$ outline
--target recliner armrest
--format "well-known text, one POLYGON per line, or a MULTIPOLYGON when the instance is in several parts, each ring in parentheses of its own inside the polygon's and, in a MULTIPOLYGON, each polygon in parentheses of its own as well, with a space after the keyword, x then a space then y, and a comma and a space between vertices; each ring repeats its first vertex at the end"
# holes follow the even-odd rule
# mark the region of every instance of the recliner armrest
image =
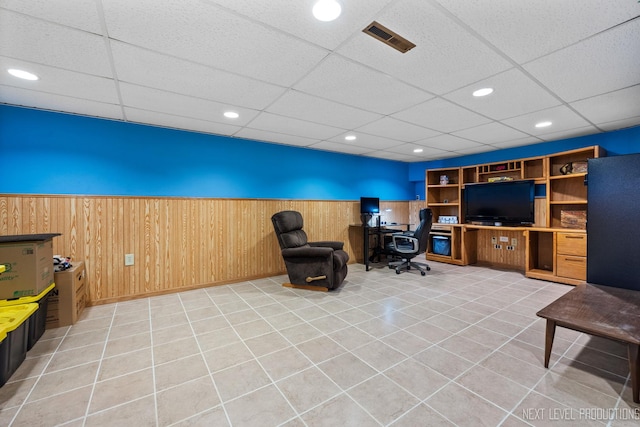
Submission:
POLYGON ((303 246, 305 247, 291 248, 287 248, 282 250, 282 256, 285 258, 306 258, 315 257, 324 258, 331 257, 333 253, 333 249, 329 247, 319 247, 303 246))
POLYGON ((334 250, 343 250, 344 244, 343 242, 337 241, 319 241, 317 242, 308 242, 309 245, 313 247, 328 247, 333 249, 334 250))

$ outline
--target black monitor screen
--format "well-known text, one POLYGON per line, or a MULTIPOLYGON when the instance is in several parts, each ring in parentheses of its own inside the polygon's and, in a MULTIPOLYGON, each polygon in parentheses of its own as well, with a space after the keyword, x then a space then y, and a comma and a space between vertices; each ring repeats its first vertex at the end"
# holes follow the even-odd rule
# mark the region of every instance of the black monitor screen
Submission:
POLYGON ((367 197, 360 197, 360 213, 380 213, 379 204, 379 198, 367 197))
POLYGON ((465 222, 481 222, 485 223, 500 222, 513 225, 529 225, 534 223, 534 204, 535 182, 530 180, 489 183, 467 184, 464 191, 465 222))

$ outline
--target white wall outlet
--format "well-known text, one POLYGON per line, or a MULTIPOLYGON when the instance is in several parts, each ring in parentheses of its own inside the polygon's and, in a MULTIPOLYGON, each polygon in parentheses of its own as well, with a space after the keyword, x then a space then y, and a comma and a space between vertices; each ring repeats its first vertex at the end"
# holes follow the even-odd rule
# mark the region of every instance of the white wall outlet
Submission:
POLYGON ((512 238, 511 241, 511 246, 513 246, 513 247, 517 246, 517 238, 512 238))
POLYGON ((129 266, 134 265, 134 254, 125 254, 125 266, 129 266))
POLYGON ((497 245, 497 238, 495 237, 491 237, 491 243, 495 245, 496 243, 497 245))

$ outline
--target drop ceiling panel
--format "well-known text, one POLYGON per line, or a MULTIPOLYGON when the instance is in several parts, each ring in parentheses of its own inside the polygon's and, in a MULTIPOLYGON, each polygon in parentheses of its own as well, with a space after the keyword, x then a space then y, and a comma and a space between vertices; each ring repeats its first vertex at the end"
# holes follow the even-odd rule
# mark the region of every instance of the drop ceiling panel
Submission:
POLYGON ((555 97, 547 90, 520 70, 514 68, 497 75, 457 90, 444 96, 448 100, 497 120, 508 118, 559 105, 561 101, 555 97), (475 90, 488 87, 494 88, 494 92, 487 96, 481 97, 476 97, 472 95, 475 90))
POLYGON ((39 80, 32 81, 17 79, 5 72, 0 73, 0 84, 18 87, 25 89, 43 92, 43 96, 47 93, 62 95, 113 104, 118 104, 119 100, 115 84, 112 79, 84 74, 13 59, 5 57, 0 57, 0 70, 5 70, 11 68, 30 70, 39 76, 39 80))
POLYGON ((597 125, 629 118, 640 116, 640 85, 632 87, 571 103, 572 107, 589 120, 597 125))
POLYGON ((576 128, 564 130, 560 130, 556 132, 552 132, 540 135, 538 137, 547 141, 552 141, 562 139, 572 138, 582 136, 599 133, 599 130, 593 126, 585 126, 576 128))
POLYGON ((350 105, 366 110, 382 114, 390 114, 429 99, 433 96, 368 67, 353 62, 336 55, 331 55, 302 80, 294 86, 297 90, 335 101, 343 104, 350 105))
POLYGON ((82 30, 100 34, 102 30, 96 1, 59 0, 52 1, 50 0, 0 0, 0 7, 32 16, 48 21, 66 26, 77 28, 82 30))
POLYGON ((360 30, 372 21, 377 12, 393 1, 391 0, 351 0, 342 2, 342 12, 339 20, 328 22, 321 22, 314 18, 311 10, 315 1, 272 0, 268 1, 242 0, 205 0, 209 3, 215 4, 234 11, 253 20, 258 21, 330 50, 333 50, 356 31, 360 30))
POLYGON ((75 71, 101 76, 112 77, 112 74, 108 57, 105 42, 102 36, 93 34, 70 28, 61 26, 0 9, 0 55, 36 63, 40 63, 75 71))
POLYGON ((158 7, 156 0, 103 0, 107 27, 112 38, 174 56, 187 59, 275 84, 289 85, 298 80, 327 54, 325 50, 303 41, 201 1, 191 0, 173 1, 158 7))
POLYGON ((384 117, 356 129, 357 132, 361 132, 399 140, 405 142, 410 142, 438 135, 439 132, 389 117, 384 117))
POLYGON ((525 138, 530 136, 526 134, 497 122, 492 122, 480 126, 451 133, 452 135, 471 140, 485 144, 491 144, 525 138))
POLYGON ((333 142, 340 142, 346 144, 363 147, 372 150, 378 150, 389 149, 389 148, 404 144, 404 142, 393 139, 366 134, 358 134, 357 139, 352 141, 345 141, 343 135, 341 135, 328 139, 333 142))
POLYGON ((423 160, 437 158, 441 158, 445 156, 450 155, 450 151, 442 150, 432 147, 428 147, 416 144, 410 143, 404 144, 389 148, 385 151, 396 153, 403 154, 417 160, 423 160), (423 150, 417 153, 413 151, 417 149, 423 150))
POLYGON ((566 106, 555 107, 504 120, 503 123, 531 135, 541 137, 540 139, 551 140, 540 136, 547 134, 561 132, 584 127, 591 125, 587 121, 566 106), (544 121, 552 121, 552 126, 544 128, 536 128, 535 124, 544 121))
POLYGON ((609 122, 597 124, 599 128, 604 131, 611 131, 630 127, 634 126, 638 126, 640 123, 640 115, 622 120, 616 120, 609 122))
POLYGON ((517 62, 525 62, 579 42, 595 34, 640 15, 640 5, 635 1, 591 1, 577 0, 493 1, 471 2, 467 0, 435 0, 495 46, 503 51, 517 62))
POLYGON ((489 151, 491 148, 479 143, 462 138, 452 135, 446 134, 415 142, 418 145, 440 149, 446 151, 454 151, 473 148, 484 147, 485 151, 489 151))
POLYGON ((347 129, 360 126, 380 118, 381 115, 353 107, 326 100, 321 98, 297 91, 291 90, 284 95, 267 108, 266 111, 284 116, 294 117, 300 119, 312 122, 321 122, 329 125, 347 129))
POLYGON ((119 120, 123 120, 122 109, 119 105, 103 103, 54 94, 50 94, 14 87, 0 86, 0 103, 4 103, 12 105, 23 106, 54 111, 59 111, 81 115, 99 117, 119 120))
POLYGON ((392 115, 394 118, 413 123, 417 125, 436 130, 445 133, 456 131, 476 126, 486 123, 491 122, 491 119, 487 118, 440 98, 433 99, 400 112, 392 115))
POLYGON ((271 103, 285 92, 285 88, 254 79, 245 77, 192 62, 161 54, 112 40, 111 45, 117 76, 120 81, 151 87, 163 90, 207 99, 253 109, 262 109, 271 103))
POLYGON ((369 148, 362 147, 349 144, 330 142, 332 141, 321 141, 312 145, 311 144, 311 148, 343 153, 359 155, 372 152, 369 148))
POLYGON ((211 121, 220 122, 239 126, 246 125, 252 118, 256 116, 257 112, 249 109, 235 109, 241 116, 231 122, 222 115, 228 107, 227 105, 199 98, 191 97, 121 82, 120 87, 122 97, 123 105, 128 107, 168 114, 174 116, 186 116, 197 119, 211 121))
POLYGON ((527 138, 516 139, 503 142, 498 142, 490 144, 497 148, 501 149, 517 147, 534 144, 542 142, 539 138, 535 137, 525 137, 527 138))
POLYGON ((328 139, 345 131, 344 129, 318 124, 307 121, 297 119, 264 112, 261 113, 250 123, 249 128, 303 137, 320 140, 328 139))
POLYGON ((236 138, 237 137, 253 140, 270 142, 274 143, 305 147, 310 146, 318 141, 317 139, 278 133, 263 130, 244 128, 235 134, 236 138))
POLYGON ((170 128, 180 129, 184 129, 206 133, 213 133, 221 135, 232 135, 240 130, 241 127, 227 124, 215 123, 210 121, 200 120, 156 112, 125 107, 125 113, 128 121, 143 124, 147 124, 170 128))
POLYGON ((377 16, 376 21, 394 31, 418 46, 404 55, 374 39, 363 34, 359 37, 354 37, 338 49, 338 53, 368 65, 435 94, 442 94, 508 69, 512 65, 489 47, 475 38, 439 10, 423 0, 402 0, 396 2, 377 16))
POLYGON ((526 70, 566 101, 570 102, 635 85, 640 83, 640 18, 606 32, 525 65, 526 70))

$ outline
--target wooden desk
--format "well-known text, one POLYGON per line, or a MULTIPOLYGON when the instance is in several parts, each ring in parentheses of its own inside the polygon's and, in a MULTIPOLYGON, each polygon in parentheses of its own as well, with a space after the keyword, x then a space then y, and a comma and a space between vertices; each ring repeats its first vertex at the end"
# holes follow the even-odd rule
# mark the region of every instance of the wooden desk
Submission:
POLYGON ((365 265, 365 271, 370 271, 370 264, 375 258, 379 258, 384 252, 384 235, 391 234, 404 231, 401 229, 406 227, 406 231, 410 231, 411 224, 407 223, 386 223, 379 226, 371 227, 367 225, 352 224, 350 227, 358 227, 362 228, 363 238, 363 261, 365 265), (376 240, 372 248, 370 241, 372 235, 376 240))
POLYGON ((636 291, 612 287, 587 284, 581 284, 546 307, 539 311, 537 315, 547 320, 546 328, 545 359, 544 366, 548 368, 556 325, 597 336, 624 342, 628 345, 628 354, 634 402, 640 403, 640 291, 636 291))

